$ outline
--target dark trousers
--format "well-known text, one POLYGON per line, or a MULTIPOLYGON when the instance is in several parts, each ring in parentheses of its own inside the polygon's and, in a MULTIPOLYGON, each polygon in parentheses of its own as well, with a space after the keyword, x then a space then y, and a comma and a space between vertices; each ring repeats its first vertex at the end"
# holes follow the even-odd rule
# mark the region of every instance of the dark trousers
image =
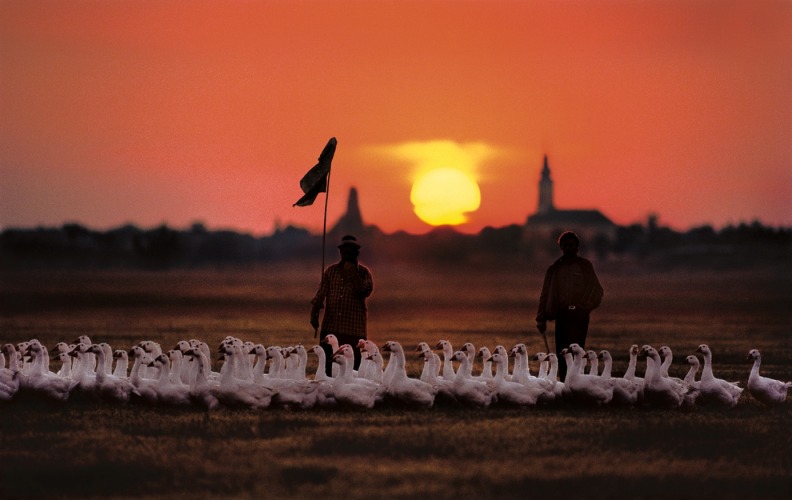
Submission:
MULTIPOLYGON (((354 353, 354 364, 353 368, 356 370, 359 368, 361 360, 361 353, 358 347, 358 341, 363 337, 326 332, 322 331, 320 335, 320 342, 329 334, 335 335, 339 342, 339 346, 346 344, 351 345, 354 353)), ((332 348, 329 344, 324 343, 319 343, 325 352, 326 356, 326 364, 325 369, 328 376, 332 376, 332 367, 333 363, 332 358, 333 355, 332 348)))
POLYGON ((573 310, 565 309, 557 316, 555 323, 555 348, 558 359, 559 367, 558 372, 559 380, 564 381, 566 375, 567 369, 565 358, 561 354, 562 350, 575 342, 584 349, 588 329, 590 316, 589 312, 578 308, 573 310))

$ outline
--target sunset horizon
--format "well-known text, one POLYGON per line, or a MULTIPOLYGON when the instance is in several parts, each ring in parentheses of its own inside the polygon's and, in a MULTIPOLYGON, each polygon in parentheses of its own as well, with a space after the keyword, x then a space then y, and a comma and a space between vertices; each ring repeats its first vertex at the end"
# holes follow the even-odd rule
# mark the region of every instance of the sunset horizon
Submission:
POLYGON ((292 207, 302 194, 298 181, 313 165, 330 137, 339 139, 330 180, 328 224, 344 214, 348 189, 357 188, 364 221, 388 233, 424 234, 448 223, 462 234, 523 223, 538 209, 538 185, 545 155, 553 172, 556 208, 598 210, 617 225, 643 224, 654 214, 661 225, 681 230, 704 226, 718 228, 757 221, 771 227, 792 227, 792 167, 792 67, 786 62, 792 50, 792 3, 781 1, 668 2, 599 2, 341 1, 330 6, 323 2, 195 2, 188 11, 171 2, 122 3, 33 1, 0 3, 0 66, 0 108, 5 118, 0 126, 0 230, 77 223, 99 231, 124 226, 189 228, 193 223, 263 236, 290 224, 321 234, 325 194, 310 207, 292 207))

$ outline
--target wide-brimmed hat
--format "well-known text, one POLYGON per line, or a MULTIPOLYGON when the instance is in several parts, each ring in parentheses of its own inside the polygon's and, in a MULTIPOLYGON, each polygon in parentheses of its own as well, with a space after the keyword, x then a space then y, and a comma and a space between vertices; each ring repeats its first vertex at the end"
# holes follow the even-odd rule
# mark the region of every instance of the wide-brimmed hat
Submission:
POLYGON ((355 236, 351 235, 346 235, 342 238, 340 246, 338 244, 338 248, 352 247, 353 248, 360 249, 361 247, 357 240, 355 236))

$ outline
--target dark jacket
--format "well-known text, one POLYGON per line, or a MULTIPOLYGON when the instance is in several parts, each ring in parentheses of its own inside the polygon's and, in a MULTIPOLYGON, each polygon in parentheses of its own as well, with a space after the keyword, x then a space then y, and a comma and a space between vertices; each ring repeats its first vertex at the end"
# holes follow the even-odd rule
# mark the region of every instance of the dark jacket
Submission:
POLYGON ((571 305, 581 309, 586 312, 590 312, 599 306, 604 295, 604 291, 597 277, 591 262, 579 256, 568 257, 562 256, 549 267, 545 275, 536 318, 537 323, 555 320, 561 310, 571 305), (582 279, 573 283, 573 294, 576 298, 575 304, 566 304, 567 298, 560 296, 559 283, 559 272, 563 272, 562 266, 574 266, 582 272, 582 279))

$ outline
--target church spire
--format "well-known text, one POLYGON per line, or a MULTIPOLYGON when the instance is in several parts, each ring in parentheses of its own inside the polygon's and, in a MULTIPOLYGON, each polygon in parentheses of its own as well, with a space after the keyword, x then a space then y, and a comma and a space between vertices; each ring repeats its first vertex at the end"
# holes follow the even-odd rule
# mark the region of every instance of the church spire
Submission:
POLYGON ((358 193, 356 187, 351 187, 349 193, 347 207, 346 211, 331 230, 331 233, 343 233, 358 234, 364 231, 365 227, 363 221, 358 199, 358 193))
POLYGON ((550 172, 547 155, 544 155, 544 162, 539 183, 539 197, 537 213, 542 214, 553 212, 555 209, 553 201, 553 182, 550 176, 550 172))

